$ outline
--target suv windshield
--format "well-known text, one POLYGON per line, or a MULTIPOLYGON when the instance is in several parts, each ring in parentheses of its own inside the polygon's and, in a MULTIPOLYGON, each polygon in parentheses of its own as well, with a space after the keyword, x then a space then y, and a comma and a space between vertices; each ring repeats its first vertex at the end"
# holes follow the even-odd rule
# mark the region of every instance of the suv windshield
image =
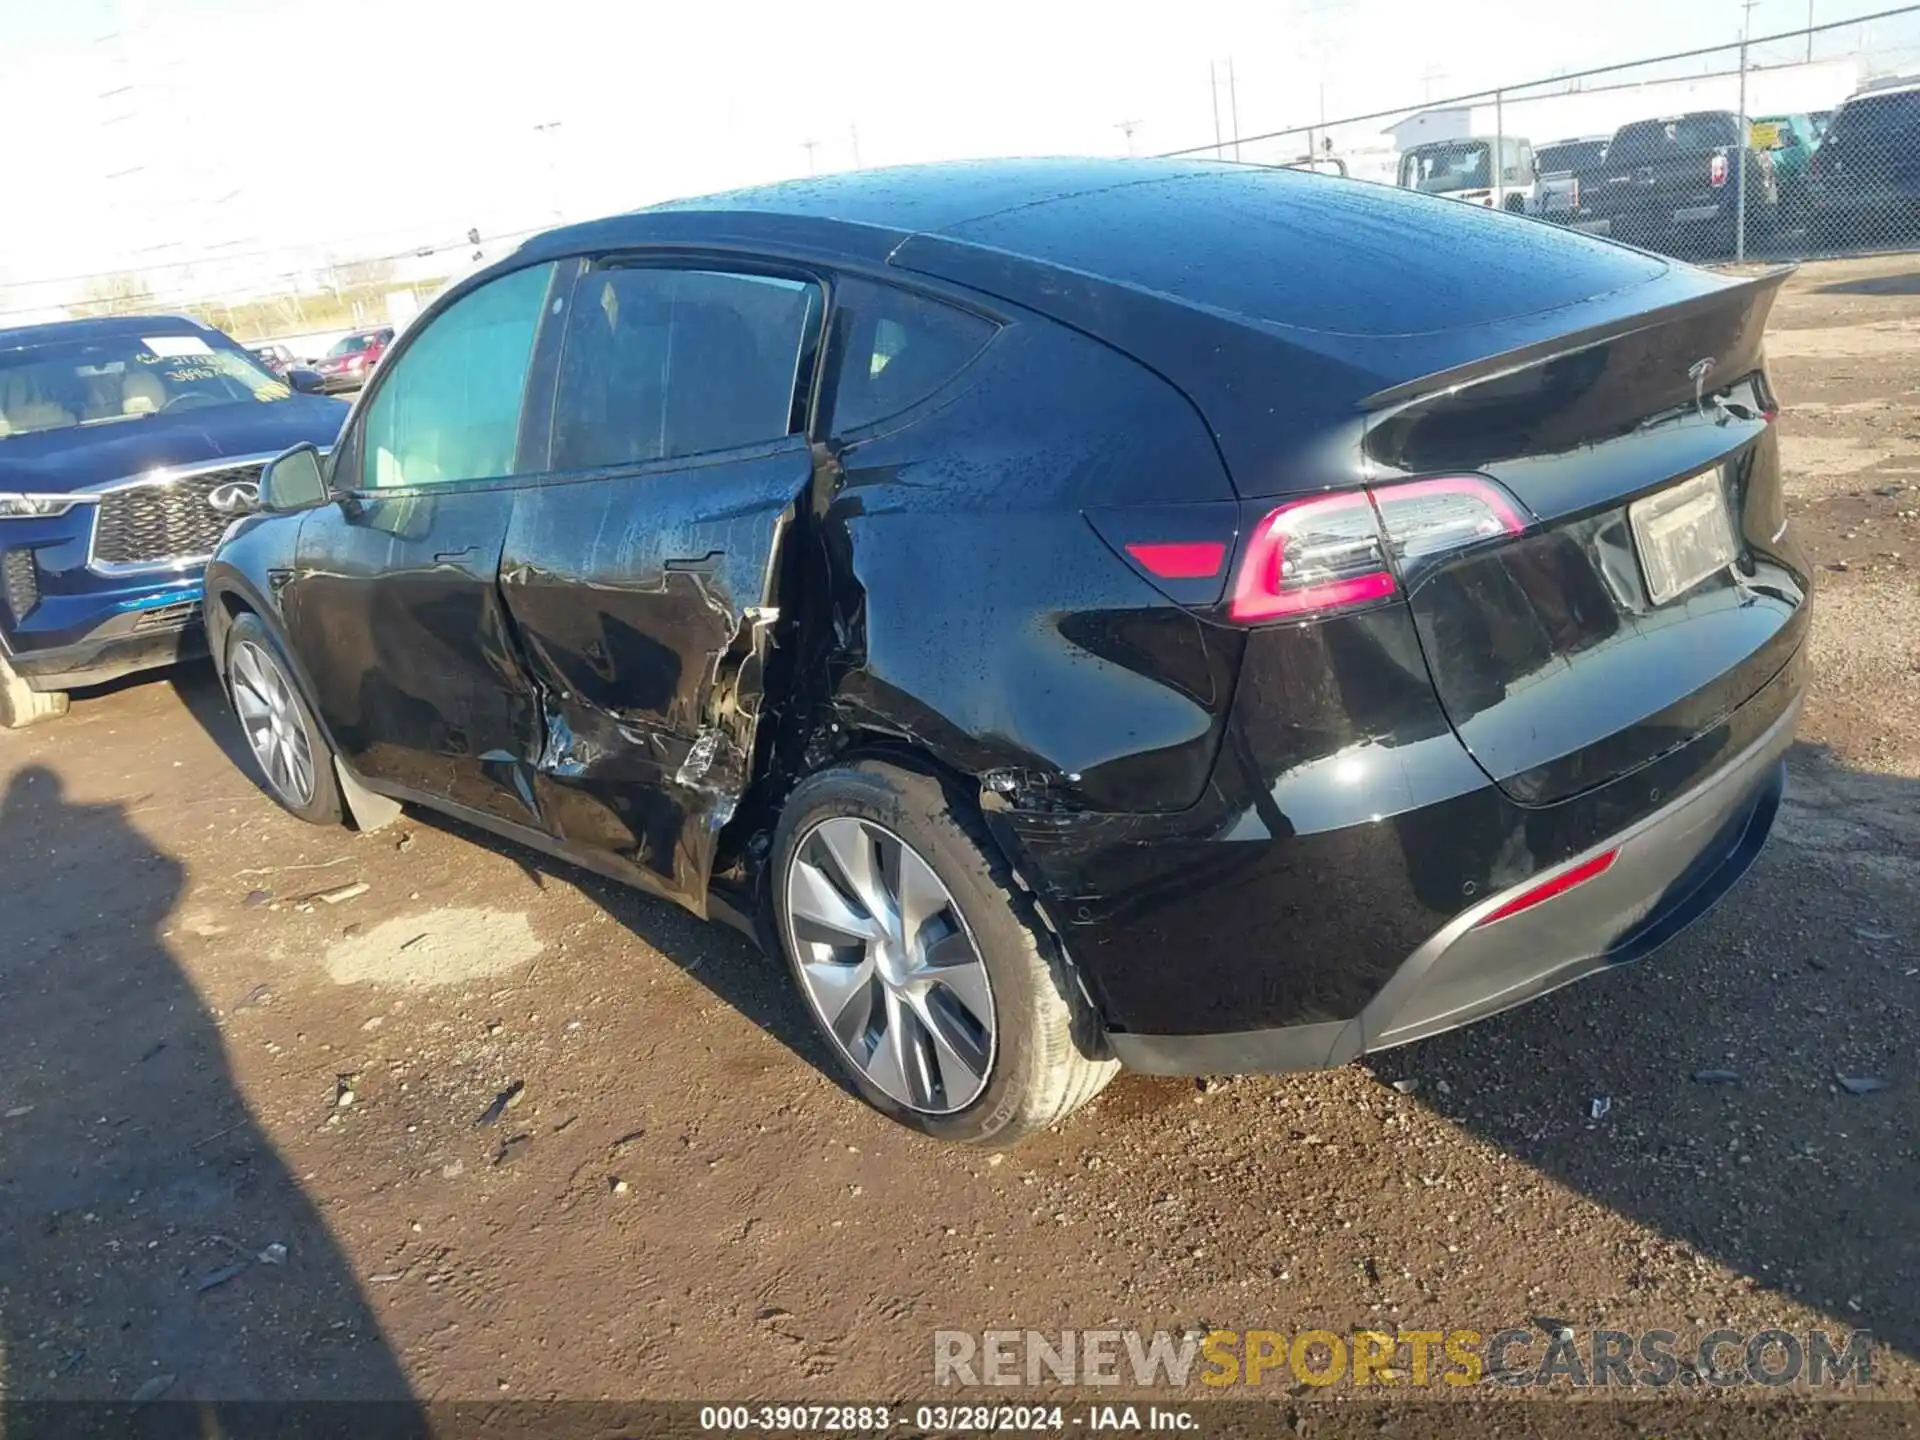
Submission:
POLYGON ((333 358, 364 351, 376 343, 379 338, 378 332, 363 332, 345 337, 336 343, 327 353, 327 358, 333 358))
POLYGON ((1490 185, 1489 146, 1482 141, 1460 141, 1421 146, 1407 152, 1401 160, 1399 186, 1429 193, 1442 193, 1475 188, 1485 188, 1490 185))
POLYGON ((52 342, 0 355, 0 436, 130 421, 171 410, 287 400, 291 389, 223 338, 188 334, 160 334, 52 342))

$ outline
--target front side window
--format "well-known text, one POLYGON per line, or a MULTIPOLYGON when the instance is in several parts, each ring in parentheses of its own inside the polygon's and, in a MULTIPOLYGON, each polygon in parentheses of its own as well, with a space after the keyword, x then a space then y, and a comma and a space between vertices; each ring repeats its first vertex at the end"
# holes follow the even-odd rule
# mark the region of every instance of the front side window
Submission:
POLYGON ((389 369, 382 363, 383 380, 366 412, 360 444, 361 488, 372 490, 503 476, 513 473, 528 369, 552 269, 543 264, 499 278, 463 297, 431 321, 389 369))
POLYGON ((292 391, 251 356, 221 334, 160 333, 100 339, 57 340, 0 355, 0 439, 35 432, 136 422, 160 415, 288 400, 292 391))
POLYGON ((883 285, 849 277, 836 287, 832 431, 839 434, 884 419, 917 403, 948 382, 980 352, 998 331, 993 322, 937 301, 883 285))
POLYGON ((577 286, 562 348, 553 419, 551 463, 556 471, 616 466, 718 451, 780 439, 793 431, 796 393, 811 378, 800 370, 813 349, 822 300, 816 284, 784 278, 670 268, 608 267, 589 272, 577 286))

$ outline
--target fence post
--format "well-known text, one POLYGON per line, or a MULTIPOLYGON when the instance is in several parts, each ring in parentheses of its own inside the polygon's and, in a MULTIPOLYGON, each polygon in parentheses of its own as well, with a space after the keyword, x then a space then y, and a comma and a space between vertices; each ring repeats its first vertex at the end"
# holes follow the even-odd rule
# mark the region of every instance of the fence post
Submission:
POLYGON ((1494 154, 1492 158, 1493 200, 1495 209, 1504 212, 1505 208, 1504 180, 1505 176, 1504 155, 1504 137, 1503 92, 1497 88, 1494 93, 1495 111, 1495 137, 1494 154))
POLYGON ((1738 169, 1736 180, 1736 264, 1745 261, 1747 205, 1746 200, 1747 173, 1751 135, 1747 113, 1747 97, 1746 93, 1748 50, 1747 41, 1743 33, 1739 51, 1739 86, 1738 131, 1739 147, 1736 158, 1738 169))

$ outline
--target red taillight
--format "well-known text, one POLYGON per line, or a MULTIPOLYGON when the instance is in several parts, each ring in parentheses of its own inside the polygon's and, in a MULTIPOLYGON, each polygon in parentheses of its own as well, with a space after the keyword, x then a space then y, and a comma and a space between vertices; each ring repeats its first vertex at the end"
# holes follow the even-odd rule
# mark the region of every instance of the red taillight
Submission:
POLYGON ((1717 154, 1710 158, 1709 173, 1710 183, 1714 188, 1722 187, 1727 183, 1729 172, 1728 157, 1724 154, 1717 154))
POLYGON ((1617 858, 1618 850, 1609 850, 1521 893, 1475 922, 1477 926, 1487 925, 1528 909, 1562 894, 1606 872, 1617 858))
POLYGON ((1157 578, 1187 580, 1212 578, 1218 574, 1226 557, 1227 546, 1222 542, 1170 542, 1166 543, 1130 543, 1125 546, 1126 552, 1157 578))
POLYGON ((1368 604, 1395 594, 1401 580, 1433 558, 1492 537, 1522 533, 1527 523, 1515 503, 1496 484, 1478 477, 1463 476, 1405 482, 1293 501, 1268 512, 1253 530, 1233 584, 1229 613, 1234 620, 1251 622, 1368 604))
POLYGON ((1372 504, 1363 490, 1293 501, 1270 511, 1253 531, 1234 583, 1229 612, 1234 620, 1248 622, 1366 603, 1394 594, 1396 587, 1372 504))

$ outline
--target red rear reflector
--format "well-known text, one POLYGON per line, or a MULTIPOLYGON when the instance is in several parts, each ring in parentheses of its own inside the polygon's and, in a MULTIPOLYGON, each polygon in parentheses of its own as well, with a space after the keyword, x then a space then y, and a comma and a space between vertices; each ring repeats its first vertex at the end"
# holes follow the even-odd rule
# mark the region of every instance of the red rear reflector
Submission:
POLYGON ((1125 546, 1126 552, 1156 577, 1164 579, 1207 579, 1218 575, 1226 557, 1226 545, 1221 542, 1170 542, 1166 543, 1130 543, 1125 546))
POLYGON ((1476 926, 1491 924, 1556 897, 1607 871, 1617 858, 1618 850, 1610 850, 1561 873, 1513 898, 1476 922, 1476 926))

